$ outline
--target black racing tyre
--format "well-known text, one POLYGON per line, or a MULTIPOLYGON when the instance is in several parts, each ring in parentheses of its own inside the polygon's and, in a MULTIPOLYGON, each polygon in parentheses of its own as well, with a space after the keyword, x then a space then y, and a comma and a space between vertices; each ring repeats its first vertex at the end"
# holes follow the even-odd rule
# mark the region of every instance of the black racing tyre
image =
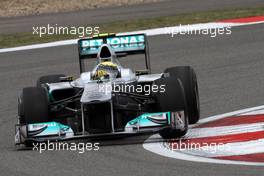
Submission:
POLYGON ((20 117, 20 123, 23 124, 39 123, 44 122, 48 122, 49 120, 48 100, 47 94, 45 89, 44 88, 32 87, 27 87, 29 88, 24 88, 20 97, 19 98, 18 112, 20 117))
POLYGON ((168 68, 163 72, 165 73, 169 73, 170 76, 179 78, 181 81, 184 87, 187 104, 188 108, 189 122, 190 124, 194 124, 199 121, 200 117, 200 112, 199 93, 198 88, 197 77, 195 72, 193 68, 189 66, 177 66, 179 67, 174 67, 168 68))
MULTIPOLYGON (((165 91, 163 92, 158 92, 154 94, 155 100, 156 98, 156 107, 155 109, 159 112, 164 112, 168 111, 173 112, 185 110, 184 111, 185 114, 187 112, 187 108, 184 90, 183 86, 180 80, 174 77, 168 77, 166 78, 161 78, 155 81, 154 84, 159 86, 164 85, 165 85, 165 91)), ((168 127, 163 129, 159 131, 160 136, 165 139, 177 138, 181 137, 185 135, 188 129, 188 118, 185 118, 185 125, 184 130, 174 129, 172 127, 168 127)))
POLYGON ((18 115, 20 119, 20 123, 22 121, 23 124, 25 122, 23 121, 24 119, 24 104, 22 98, 23 94, 22 96, 23 93, 21 93, 21 94, 18 98, 18 115), (22 117, 23 119, 21 119, 22 117))
POLYGON ((56 83, 61 81, 60 78, 61 77, 65 77, 65 75, 63 74, 53 74, 55 75, 51 75, 41 76, 37 81, 37 87, 41 87, 42 84, 49 83, 56 83))

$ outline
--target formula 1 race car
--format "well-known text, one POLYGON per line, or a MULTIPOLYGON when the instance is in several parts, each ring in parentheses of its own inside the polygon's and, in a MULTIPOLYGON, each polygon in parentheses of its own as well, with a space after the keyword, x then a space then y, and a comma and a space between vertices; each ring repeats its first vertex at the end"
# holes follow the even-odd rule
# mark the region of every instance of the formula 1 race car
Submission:
POLYGON ((99 138, 104 137, 125 136, 146 133, 159 133, 161 137, 166 139, 183 137, 188 129, 188 124, 193 124, 198 121, 200 115, 198 89, 196 74, 192 68, 188 66, 180 66, 167 68, 163 73, 157 74, 151 74, 149 51, 147 39, 144 34, 126 35, 118 35, 112 34, 92 37, 78 40, 80 75, 78 79, 73 80, 72 77, 61 74, 43 76, 38 79, 36 86, 24 88, 18 99, 18 124, 16 124, 15 140, 15 144, 28 144, 34 142, 56 141, 83 138, 99 138), (129 68, 124 68, 120 63, 120 58, 137 54, 144 54, 145 62, 145 70, 133 71, 129 68), (86 61, 96 59, 96 66, 90 71, 86 71, 86 61))

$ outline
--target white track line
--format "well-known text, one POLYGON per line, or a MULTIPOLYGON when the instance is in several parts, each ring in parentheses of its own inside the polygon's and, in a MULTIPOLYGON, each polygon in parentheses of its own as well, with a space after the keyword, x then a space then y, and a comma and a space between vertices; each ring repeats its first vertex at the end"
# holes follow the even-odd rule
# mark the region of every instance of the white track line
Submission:
MULTIPOLYGON (((176 32, 185 31, 191 31, 205 29, 217 28, 228 27, 242 26, 249 25, 264 23, 264 21, 260 22, 244 23, 230 23, 220 22, 204 23, 188 25, 177 26, 169 27, 158 28, 145 30, 135 31, 131 32, 119 33, 121 35, 125 34, 129 34, 144 33, 149 36, 162 35, 166 35, 164 34, 170 35, 171 31, 178 31, 176 32)), ((24 46, 9 48, 0 49, 0 53, 12 52, 19 51, 44 48, 50 47, 61 46, 77 44, 77 39, 73 39, 71 40, 65 40, 53 42, 38 44, 24 46)))
POLYGON ((12 52, 17 51, 29 50, 33 49, 37 49, 51 47, 61 46, 68 45, 77 44, 78 39, 74 39, 72 40, 65 40, 53 42, 38 44, 22 46, 18 47, 8 48, 0 49, 0 53, 12 52))
POLYGON ((204 123, 216 120, 221 119, 225 117, 240 115, 245 115, 249 113, 253 113, 257 112, 262 111, 264 110, 264 105, 255 107, 251 108, 248 108, 244 109, 231 112, 218 115, 214 116, 213 116, 199 120, 200 121, 196 124, 192 126, 197 126, 204 123))
MULTIPOLYGON (((143 144, 143 148, 144 148, 149 151, 157 154, 163 156, 177 159, 190 161, 207 163, 224 164, 244 165, 263 166, 264 166, 264 163, 256 162, 250 162, 222 160, 197 156, 195 156, 188 154, 180 152, 172 151, 165 147, 163 142, 155 143, 151 142, 151 138, 156 138, 154 139, 161 137, 157 134, 156 134, 147 139, 143 144)), ((195 126, 208 122, 232 116, 248 114, 249 113, 253 114, 253 112, 257 112, 255 113, 262 112, 264 109, 264 105, 256 107, 250 108, 249 108, 232 112, 214 116, 203 119, 201 119, 197 125, 192 125, 195 126)), ((258 146, 262 149, 264 144, 262 139, 256 141, 261 142, 262 145, 258 146)), ((247 146, 242 146, 245 147, 247 146)))
POLYGON ((253 115, 264 114, 264 109, 261 110, 252 112, 245 113, 242 115, 253 115))
POLYGON ((187 138, 198 138, 209 137, 220 136, 237 134, 253 132, 256 132, 263 131, 264 134, 264 122, 262 123, 258 123, 246 124, 229 126, 213 127, 213 129, 209 127, 210 128, 193 128, 189 129, 187 134, 186 135, 187 138))

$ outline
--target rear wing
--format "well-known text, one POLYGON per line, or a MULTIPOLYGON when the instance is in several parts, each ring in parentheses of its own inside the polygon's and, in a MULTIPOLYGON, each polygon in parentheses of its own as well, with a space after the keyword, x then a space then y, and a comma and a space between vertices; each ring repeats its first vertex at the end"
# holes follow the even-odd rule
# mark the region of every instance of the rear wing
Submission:
POLYGON ((80 65, 80 71, 81 73, 85 71, 84 64, 84 60, 87 59, 96 58, 98 53, 101 46, 101 45, 106 44, 110 45, 117 56, 117 57, 121 57, 134 54, 144 54, 145 58, 146 70, 143 71, 149 73, 151 72, 150 65, 149 52, 147 39, 145 34, 120 35, 110 34, 104 34, 102 35, 96 36, 89 38, 79 39, 78 42, 79 61, 80 65))

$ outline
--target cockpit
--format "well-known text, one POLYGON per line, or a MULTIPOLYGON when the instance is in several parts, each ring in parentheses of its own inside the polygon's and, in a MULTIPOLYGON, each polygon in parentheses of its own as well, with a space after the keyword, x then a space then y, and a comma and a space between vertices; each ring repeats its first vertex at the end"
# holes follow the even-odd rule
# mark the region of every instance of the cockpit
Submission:
POLYGON ((92 71, 91 79, 94 80, 100 80, 113 79, 121 77, 121 71, 122 67, 118 61, 116 57, 116 55, 112 50, 110 46, 106 44, 102 45, 99 52, 97 56, 97 63, 95 67, 92 71))

